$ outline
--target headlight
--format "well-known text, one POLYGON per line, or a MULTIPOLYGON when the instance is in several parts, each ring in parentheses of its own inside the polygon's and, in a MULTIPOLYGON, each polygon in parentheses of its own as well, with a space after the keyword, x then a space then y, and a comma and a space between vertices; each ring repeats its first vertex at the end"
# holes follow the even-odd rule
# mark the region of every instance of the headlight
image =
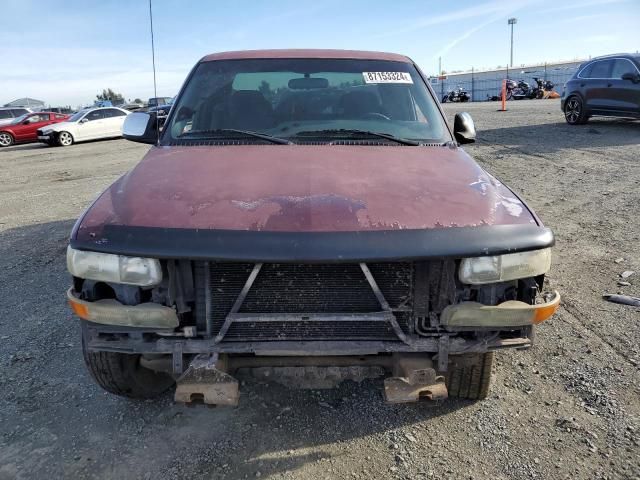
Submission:
POLYGON ((459 273, 460 281, 467 284, 483 284, 492 283, 536 276, 545 273, 549 270, 551 261, 551 249, 542 249, 533 251, 493 256, 467 258, 462 260, 459 273))
POLYGON ((142 286, 158 285, 162 279, 162 270, 158 259, 132 257, 78 250, 68 247, 67 252, 67 268, 72 275, 80 278, 108 282, 142 286))

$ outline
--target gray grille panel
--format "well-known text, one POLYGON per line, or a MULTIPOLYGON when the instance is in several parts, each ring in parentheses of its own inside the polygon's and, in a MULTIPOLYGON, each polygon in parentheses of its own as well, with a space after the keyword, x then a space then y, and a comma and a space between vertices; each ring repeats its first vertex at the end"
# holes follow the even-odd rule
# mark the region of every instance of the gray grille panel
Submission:
MULTIPOLYGON (((260 272, 240 309, 239 313, 349 313, 367 313, 380 311, 381 307, 358 264, 264 264, 260 272)), ((225 341, 290 340, 334 340, 342 338, 352 340, 397 339, 390 325, 383 322, 313 322, 301 320, 294 322, 261 322, 233 323, 225 336, 225 341)), ((368 263, 373 275, 395 314, 399 324, 406 333, 412 330, 411 322, 413 265, 408 262, 368 263)), ((210 312, 214 335, 219 331, 254 265, 247 263, 220 263, 212 262, 208 270, 211 298, 210 312)))

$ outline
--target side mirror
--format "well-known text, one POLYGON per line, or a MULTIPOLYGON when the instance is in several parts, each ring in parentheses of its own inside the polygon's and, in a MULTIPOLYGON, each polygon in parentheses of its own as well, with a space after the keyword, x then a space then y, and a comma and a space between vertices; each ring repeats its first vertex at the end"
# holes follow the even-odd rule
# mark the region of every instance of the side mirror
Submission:
POLYGON ((469 113, 466 112, 456 113, 454 120, 454 137, 459 144, 475 143, 476 133, 474 123, 469 113))
POLYGON ((624 73, 621 77, 621 79, 625 80, 629 80, 633 82, 633 83, 637 83, 640 82, 640 75, 632 72, 624 73))
POLYGON ((81 124, 87 123, 89 120, 89 119, 85 117, 86 118, 82 118, 79 122, 81 124))
POLYGON ((123 137, 128 140, 141 143, 152 144, 156 143, 159 135, 158 128, 162 126, 163 121, 158 121, 155 112, 135 112, 127 115, 123 125, 123 137))
POLYGON ((24 125, 28 125, 32 122, 28 119, 26 120, 25 120, 21 123, 24 125))

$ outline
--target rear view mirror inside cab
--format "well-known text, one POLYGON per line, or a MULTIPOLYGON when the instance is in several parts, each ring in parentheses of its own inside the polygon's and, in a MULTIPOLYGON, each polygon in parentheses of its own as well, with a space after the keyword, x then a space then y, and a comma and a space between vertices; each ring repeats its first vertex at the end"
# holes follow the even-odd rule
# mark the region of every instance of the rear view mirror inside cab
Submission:
POLYGON ((288 85, 289 89, 295 90, 310 89, 321 89, 328 88, 329 84, 328 79, 324 78, 317 78, 303 77, 301 78, 296 78, 289 80, 288 85))

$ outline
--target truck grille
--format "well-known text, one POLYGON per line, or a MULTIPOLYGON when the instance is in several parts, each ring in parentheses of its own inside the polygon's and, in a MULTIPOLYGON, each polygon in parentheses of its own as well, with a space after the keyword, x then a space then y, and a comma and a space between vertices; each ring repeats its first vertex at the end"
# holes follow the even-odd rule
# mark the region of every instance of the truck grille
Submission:
MULTIPOLYGON (((343 314, 345 318, 352 314, 380 313, 382 308, 359 264, 264 264, 237 313, 250 319, 232 323, 224 336, 224 341, 331 340, 399 340, 389 322, 371 320, 327 319, 332 314, 343 314), (263 314, 265 318, 253 321, 251 315, 263 314), (313 314, 320 315, 324 320, 313 319, 313 314), (284 318, 268 319, 279 314, 284 318)), ((202 330, 209 321, 213 337, 220 331, 254 266, 250 263, 196 262, 197 301, 195 314, 202 330), (207 298, 204 285, 208 285, 209 297, 208 320, 205 315, 207 298)), ((410 262, 367 263, 370 271, 402 330, 410 335, 413 331, 413 309, 414 263, 410 262)))

